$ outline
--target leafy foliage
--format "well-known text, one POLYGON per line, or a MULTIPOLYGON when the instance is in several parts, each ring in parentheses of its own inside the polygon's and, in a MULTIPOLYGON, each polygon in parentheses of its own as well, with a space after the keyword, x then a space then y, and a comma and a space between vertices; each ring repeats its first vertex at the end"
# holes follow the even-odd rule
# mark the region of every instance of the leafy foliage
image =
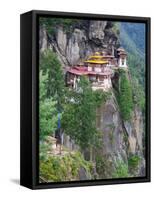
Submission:
POLYGON ((133 88, 133 100, 134 104, 138 105, 142 110, 144 113, 145 111, 145 92, 143 91, 143 87, 140 85, 138 80, 136 79, 135 78, 132 82, 133 88))
POLYGON ((112 176, 112 164, 110 160, 109 160, 107 156, 103 155, 100 154, 103 152, 97 152, 96 157, 96 161, 95 159, 96 165, 96 170, 98 174, 100 179, 109 178, 113 177, 112 176))
POLYGON ((120 90, 118 98, 120 109, 122 116, 123 119, 125 120, 129 120, 131 117, 133 107, 132 90, 130 82, 127 77, 125 72, 122 72, 121 70, 120 77, 120 90))
POLYGON ((83 157, 80 152, 76 152, 71 154, 70 153, 63 156, 51 156, 47 159, 45 160, 40 160, 40 177, 47 181, 48 182, 52 182, 57 181, 55 182, 62 181, 66 181, 79 180, 79 173, 81 168, 84 169, 85 172, 87 177, 90 179, 92 178, 92 167, 93 167, 91 162, 85 161, 83 157))
POLYGON ((136 155, 131 156, 128 160, 128 162, 129 168, 130 168, 134 170, 138 167, 139 164, 141 159, 140 156, 136 155))
POLYGON ((81 149, 85 149, 91 147, 95 147, 100 144, 99 143, 99 137, 100 139, 99 133, 96 128, 96 108, 103 102, 105 102, 109 94, 110 93, 105 93, 102 91, 93 91, 89 82, 85 77, 82 77, 79 83, 78 90, 79 91, 69 91, 67 97, 68 101, 66 105, 65 106, 63 115, 62 120, 62 126, 66 134, 70 135, 72 139, 74 139, 76 142, 81 148, 81 149))
POLYGON ((48 159, 47 152, 50 151, 51 151, 51 144, 46 143, 45 140, 46 137, 45 136, 43 142, 41 139, 39 146, 39 156, 41 161, 44 161, 48 159))
POLYGON ((144 91, 145 85, 145 61, 144 57, 141 57, 135 54, 129 54, 128 57, 128 63, 132 79, 136 79, 140 82, 139 83, 143 88, 144 91))
POLYGON ((47 75, 43 75, 41 70, 40 73, 40 96, 39 107, 39 111, 40 133, 40 137, 41 141, 46 135, 53 134, 56 128, 58 116, 57 118, 57 111, 55 105, 56 105, 56 101, 52 101, 54 100, 51 98, 46 98, 47 89, 46 88, 47 79, 47 75))
POLYGON ((64 113, 62 119, 62 126, 66 133, 67 134, 71 136, 82 149, 84 149, 94 145, 95 142, 98 135, 98 133, 96 129, 96 104, 95 99, 96 97, 93 92, 89 82, 86 78, 82 77, 79 83, 79 88, 80 88, 78 92, 72 91, 70 93, 68 99, 72 100, 66 105, 65 106, 64 113))
POLYGON ((113 178, 126 178, 130 176, 129 173, 128 169, 128 165, 126 164, 122 161, 118 161, 117 164, 116 169, 114 173, 112 175, 113 178))
POLYGON ((45 135, 53 134, 57 127, 57 115, 56 113, 57 111, 55 107, 55 102, 52 101, 52 99, 46 99, 46 100, 42 102, 41 100, 40 105, 40 139, 43 139, 45 135))
POLYGON ((43 74, 48 74, 48 78, 46 81, 46 87, 47 91, 46 96, 47 98, 51 98, 52 97, 55 101, 56 99, 57 104, 56 106, 58 110, 61 110, 62 108, 62 104, 64 93, 64 85, 65 87, 64 80, 64 76, 62 70, 61 65, 55 53, 48 49, 49 50, 44 51, 40 56, 40 70, 42 70, 43 74))
POLYGON ((111 92, 107 91, 109 92, 105 92, 101 90, 95 90, 97 91, 93 91, 94 96, 96 105, 98 107, 102 104, 104 104, 107 100, 111 94, 111 92))

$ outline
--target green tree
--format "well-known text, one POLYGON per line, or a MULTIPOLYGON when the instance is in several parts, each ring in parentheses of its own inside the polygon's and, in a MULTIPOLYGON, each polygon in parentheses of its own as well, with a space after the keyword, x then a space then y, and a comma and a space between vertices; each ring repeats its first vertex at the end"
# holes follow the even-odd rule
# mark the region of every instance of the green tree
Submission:
POLYGON ((136 79, 134 79, 133 81, 132 79, 133 89, 133 98, 134 104, 139 106, 142 110, 144 113, 145 111, 145 93, 143 89, 145 89, 138 83, 140 82, 136 79))
POLYGON ((53 97, 52 98, 57 101, 57 105, 56 106, 58 110, 61 110, 62 106, 62 104, 64 96, 64 85, 65 87, 64 81, 64 77, 61 65, 55 53, 48 49, 41 53, 40 58, 40 70, 42 70, 43 74, 48 74, 48 78, 46 82, 47 91, 46 96, 49 98, 53 97))
POLYGON ((133 107, 132 92, 131 84, 127 76, 126 77, 126 72, 120 72, 120 90, 118 99, 119 101, 120 109, 122 117, 125 120, 129 120, 131 117, 133 107))
POLYGON ((57 124, 57 110, 55 106, 56 105, 56 101, 53 100, 53 98, 46 98, 47 94, 46 83, 47 85, 48 76, 47 74, 45 75, 42 74, 42 71, 40 71, 40 89, 39 108, 39 115, 40 133, 40 138, 42 141, 45 137, 46 136, 53 133, 55 131, 57 124))
POLYGON ((130 176, 129 174, 128 165, 122 161, 118 161, 116 165, 116 170, 113 172, 112 177, 115 178, 126 178, 130 176))
POLYGON ((136 170, 138 167, 140 163, 141 159, 141 157, 137 155, 133 155, 131 156, 130 156, 128 160, 128 165, 131 172, 132 170, 132 172, 136 170))
POLYGON ((70 135, 72 139, 74 139, 76 143, 80 146, 81 150, 89 149, 92 150, 99 142, 99 133, 96 128, 96 108, 98 104, 98 102, 96 102, 96 98, 95 94, 92 90, 91 86, 87 78, 83 77, 80 80, 77 91, 73 91, 73 90, 69 91, 67 96, 68 101, 66 105, 65 106, 64 112, 62 118, 62 126, 66 134, 70 135))

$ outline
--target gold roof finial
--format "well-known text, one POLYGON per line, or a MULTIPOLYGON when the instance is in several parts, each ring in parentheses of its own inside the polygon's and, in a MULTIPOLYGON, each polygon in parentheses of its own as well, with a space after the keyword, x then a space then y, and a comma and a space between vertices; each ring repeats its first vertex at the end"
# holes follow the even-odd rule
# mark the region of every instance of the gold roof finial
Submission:
POLYGON ((95 55, 100 55, 100 52, 95 52, 95 55))

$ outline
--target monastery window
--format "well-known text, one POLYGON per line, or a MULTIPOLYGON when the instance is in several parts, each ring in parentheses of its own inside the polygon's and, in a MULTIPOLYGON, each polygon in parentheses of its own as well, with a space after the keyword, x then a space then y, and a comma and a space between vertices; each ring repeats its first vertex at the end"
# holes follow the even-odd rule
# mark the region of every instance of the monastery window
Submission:
POLYGON ((104 81, 104 77, 100 76, 99 79, 102 83, 104 81))
POLYGON ((122 65, 124 65, 124 57, 122 60, 122 65))
POLYGON ((95 67, 95 72, 101 72, 101 68, 97 67, 95 67))

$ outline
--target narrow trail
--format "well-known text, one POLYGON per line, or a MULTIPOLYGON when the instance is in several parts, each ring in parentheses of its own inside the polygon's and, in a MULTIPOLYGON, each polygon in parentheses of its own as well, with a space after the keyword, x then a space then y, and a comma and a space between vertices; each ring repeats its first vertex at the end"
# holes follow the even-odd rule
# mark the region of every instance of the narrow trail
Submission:
POLYGON ((47 152, 48 155, 55 156, 63 156, 67 154, 73 154, 76 152, 69 149, 62 145, 56 145, 56 138, 52 137, 53 136, 48 136, 46 140, 46 141, 51 147, 47 152))

